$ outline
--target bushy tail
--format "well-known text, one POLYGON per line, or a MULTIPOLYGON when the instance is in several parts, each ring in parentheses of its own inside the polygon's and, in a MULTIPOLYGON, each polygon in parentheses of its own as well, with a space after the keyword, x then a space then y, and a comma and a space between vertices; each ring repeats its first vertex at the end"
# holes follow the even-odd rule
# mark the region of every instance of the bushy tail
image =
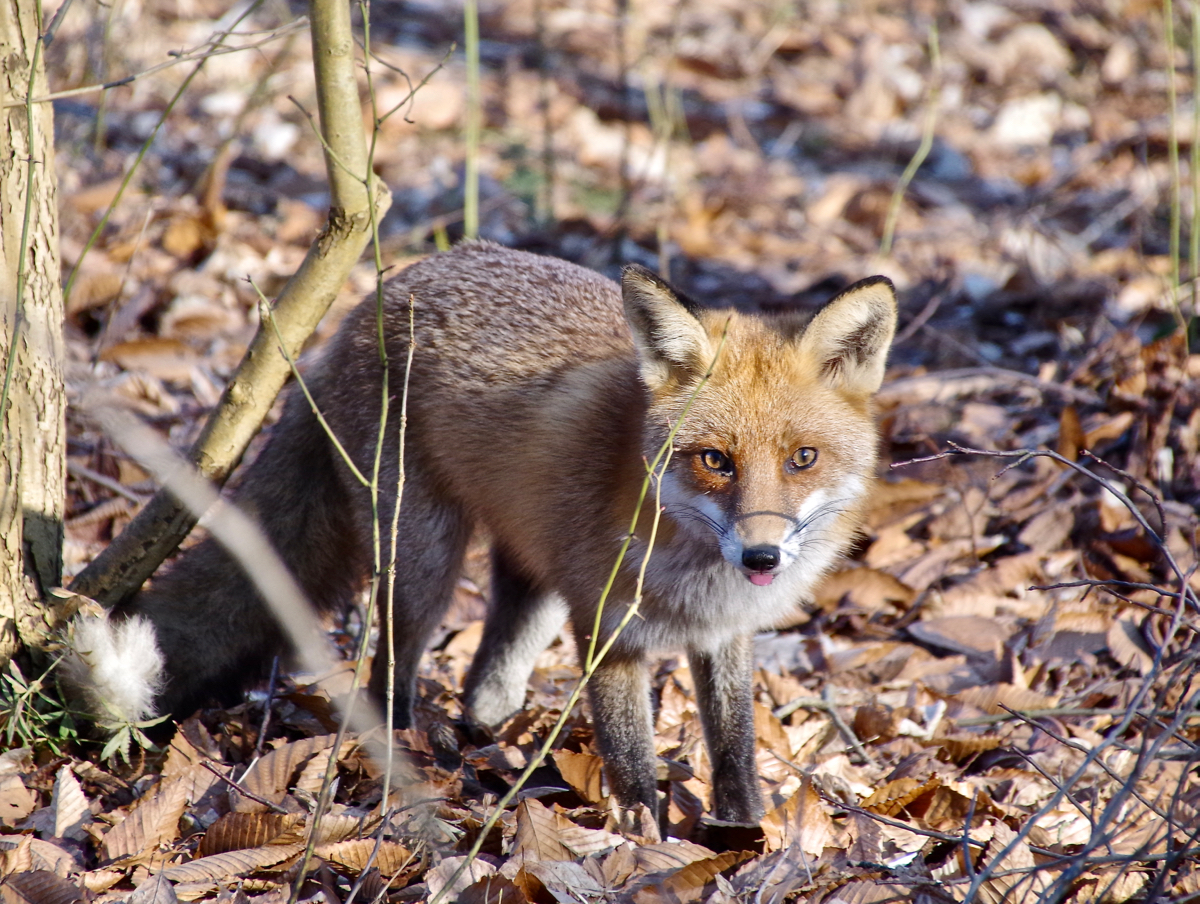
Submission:
POLYGON ((81 615, 72 623, 68 651, 63 664, 65 679, 82 693, 86 705, 102 724, 135 723, 155 716, 155 700, 165 681, 163 656, 157 645, 153 624, 143 618, 111 619, 106 615, 81 615))
MULTIPOLYGON (((188 550, 144 591, 103 619, 77 622, 69 674, 100 719, 138 721, 155 711, 182 716, 210 700, 226 701, 268 672, 273 657, 285 651, 284 636, 247 574, 211 537, 188 550)), ((362 576, 363 558, 352 510, 355 489, 346 485, 343 466, 302 394, 292 391, 281 420, 259 457, 249 468, 233 498, 261 527, 312 602, 323 610, 347 604, 362 576)))

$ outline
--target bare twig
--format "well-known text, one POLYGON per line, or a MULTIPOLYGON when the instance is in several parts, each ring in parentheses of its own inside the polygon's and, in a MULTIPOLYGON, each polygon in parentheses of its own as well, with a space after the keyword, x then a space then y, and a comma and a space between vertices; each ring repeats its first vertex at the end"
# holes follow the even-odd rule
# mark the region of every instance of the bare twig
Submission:
MULTIPOLYGON (((245 33, 229 31, 194 50, 173 54, 171 59, 133 74, 115 80, 59 91, 33 98, 32 103, 41 104, 125 86, 145 77, 186 62, 198 61, 202 63, 213 57, 260 48, 305 27, 308 23, 307 17, 301 17, 282 27, 268 32, 255 32, 245 33), (225 38, 255 35, 266 34, 261 40, 232 47, 222 44, 225 38)), ((0 109, 24 105, 26 101, 12 102, 0 104, 0 109)), ((69 0, 59 11, 60 15, 71 4, 69 0)))
POLYGON ((273 812, 286 815, 289 811, 284 807, 246 789, 239 783, 226 775, 210 760, 205 759, 200 761, 200 765, 243 796, 268 808, 273 812))

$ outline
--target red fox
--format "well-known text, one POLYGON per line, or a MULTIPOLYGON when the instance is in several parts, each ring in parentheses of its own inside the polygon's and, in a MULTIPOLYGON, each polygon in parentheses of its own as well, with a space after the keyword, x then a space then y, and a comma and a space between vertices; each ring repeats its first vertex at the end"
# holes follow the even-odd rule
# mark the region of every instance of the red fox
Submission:
MULTIPOLYGON (((472 529, 485 527, 493 543, 492 606, 465 685, 464 708, 476 721, 494 726, 521 708, 534 660, 569 618, 581 650, 587 648, 602 593, 631 522, 647 464, 680 420, 660 489, 662 521, 646 567, 641 608, 620 634, 588 688, 595 732, 611 791, 621 807, 658 806, 648 658, 659 650, 687 651, 712 765, 712 813, 721 820, 753 825, 763 814, 755 762, 751 675, 753 634, 776 623, 804 598, 852 539, 875 468, 877 435, 869 405, 881 382, 896 320, 894 289, 883 276, 861 281, 834 298, 806 324, 792 315, 750 315, 699 306, 643 267, 627 266, 620 285, 571 263, 473 241, 409 267, 386 284, 383 320, 395 397, 404 383, 411 297, 415 322, 393 626, 396 657, 394 712, 400 727, 411 721, 419 657, 446 610, 472 529)), ((196 545, 115 616, 92 655, 94 696, 124 702, 131 719, 156 709, 177 714, 259 677, 284 641, 248 579, 213 540, 196 545), (120 656, 153 657, 152 640, 160 650, 166 675, 135 678, 136 688, 106 688, 100 674, 121 674, 120 656)), ((372 512, 368 491, 350 475, 301 392, 292 390, 273 434, 234 497, 258 521, 314 603, 325 610, 346 604, 370 572, 372 512)), ((306 381, 317 405, 359 469, 370 473, 379 437, 382 386, 376 301, 371 297, 351 313, 306 381)), ((651 493, 600 620, 600 642, 611 635, 634 598, 656 498, 651 493)), ((381 487, 397 485, 399 404, 392 404, 384 435, 381 487)), ((386 687, 386 659, 380 655, 372 675, 373 692, 386 687)), ((381 524, 391 524, 393 500, 381 500, 381 524)))

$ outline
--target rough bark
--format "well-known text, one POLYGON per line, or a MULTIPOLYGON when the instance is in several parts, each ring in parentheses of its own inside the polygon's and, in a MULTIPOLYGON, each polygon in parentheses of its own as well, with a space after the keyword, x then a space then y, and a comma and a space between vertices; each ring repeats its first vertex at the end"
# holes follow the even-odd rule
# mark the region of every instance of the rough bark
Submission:
POLYGON ((0 0, 0 111, 5 121, 0 133, 0 262, 4 276, 0 332, 0 373, 8 377, 8 399, 1 416, 0 475, 4 483, 0 503, 0 662, 5 662, 22 646, 40 646, 49 633, 47 613, 41 604, 46 592, 60 583, 65 489, 65 419, 63 318, 60 273, 52 108, 49 104, 24 105, 25 98, 47 93, 46 78, 39 45, 40 26, 35 0, 0 0))
MULTIPOLYGON (((371 201, 381 218, 391 198, 373 177, 367 190, 368 158, 355 71, 355 50, 348 5, 342 0, 311 0, 310 17, 321 129, 325 143, 331 202, 327 224, 310 249, 300 269, 285 286, 274 305, 274 318, 289 354, 294 358, 327 310, 371 237, 371 201)), ((271 325, 264 322, 189 455, 202 475, 220 487, 237 465, 291 372, 271 325)), ((114 541, 77 577, 71 589, 111 606, 133 594, 195 526, 196 518, 170 494, 160 490, 114 541)))

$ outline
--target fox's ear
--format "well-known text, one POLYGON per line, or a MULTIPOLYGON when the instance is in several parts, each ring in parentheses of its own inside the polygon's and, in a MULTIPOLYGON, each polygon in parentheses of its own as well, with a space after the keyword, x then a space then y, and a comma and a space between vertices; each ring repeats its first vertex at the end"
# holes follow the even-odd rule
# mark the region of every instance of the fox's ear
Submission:
POLYGON ((832 385, 854 393, 869 394, 878 390, 883 380, 887 355, 896 327, 897 314, 894 286, 886 277, 874 276, 857 282, 838 295, 816 314, 799 340, 801 350, 813 355, 820 363, 822 377, 832 385))
POLYGON ((622 274, 622 286, 625 315, 638 348, 641 378, 652 391, 660 390, 672 377, 683 382, 702 374, 710 364, 713 354, 706 332, 696 317, 698 305, 675 291, 666 283, 641 265, 628 265, 622 274))

